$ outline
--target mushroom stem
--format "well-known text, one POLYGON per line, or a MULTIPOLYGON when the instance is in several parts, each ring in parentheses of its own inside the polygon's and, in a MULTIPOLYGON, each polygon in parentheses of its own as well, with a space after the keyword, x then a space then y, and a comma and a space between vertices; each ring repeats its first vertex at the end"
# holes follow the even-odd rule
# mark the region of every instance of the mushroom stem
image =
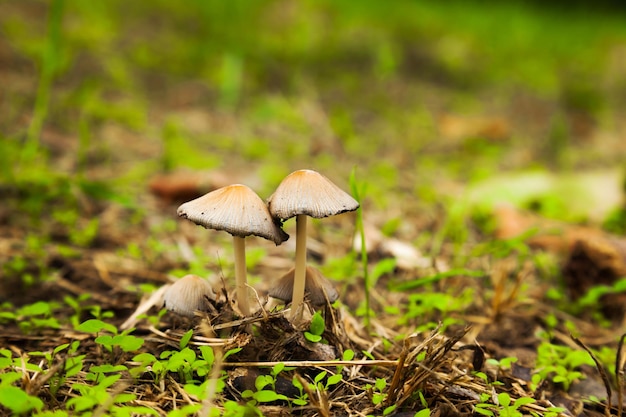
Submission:
POLYGON ((306 244, 307 222, 307 214, 298 214, 296 217, 296 245, 294 283, 290 318, 293 322, 297 322, 302 317, 306 275, 306 244))
POLYGON ((245 237, 233 236, 234 248, 235 269, 236 287, 236 295, 240 311, 245 316, 250 316, 250 309, 248 299, 248 292, 246 272, 245 251, 245 237))

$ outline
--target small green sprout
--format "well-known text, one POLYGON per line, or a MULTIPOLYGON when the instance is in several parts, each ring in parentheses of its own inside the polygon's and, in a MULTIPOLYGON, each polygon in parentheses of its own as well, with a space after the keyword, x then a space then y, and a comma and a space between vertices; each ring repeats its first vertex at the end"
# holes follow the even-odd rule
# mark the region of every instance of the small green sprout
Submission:
POLYGON ((186 347, 193 336, 193 329, 190 329, 182 336, 179 344, 180 345, 180 349, 182 349, 186 347))
MULTIPOLYGON (((43 401, 36 397, 28 394, 21 389, 12 385, 8 376, 13 374, 2 374, 0 377, 0 404, 16 414, 21 414, 36 410, 43 408, 43 401)), ((17 373, 13 373, 17 376, 21 376, 17 373)))
POLYGON ((113 354, 114 351, 131 352, 140 349, 144 342, 144 339, 128 334, 134 330, 132 329, 126 330, 119 334, 117 328, 112 325, 97 319, 90 319, 77 326, 76 330, 88 333, 94 333, 99 335, 95 338, 95 342, 104 347, 108 352, 113 354), (101 334, 104 332, 112 334, 101 334))
POLYGON ((313 316, 310 324, 309 331, 305 331, 304 335, 307 340, 314 343, 320 342, 322 339, 322 335, 325 329, 325 322, 320 312, 316 312, 313 316))
POLYGON ((595 366, 595 363, 586 351, 573 349, 567 346, 561 346, 545 342, 539 345, 538 350, 535 373, 532 377, 532 381, 533 385, 538 386, 541 381, 548 379, 558 384, 562 384, 564 390, 567 391, 573 382, 580 379, 584 379, 584 374, 576 369, 582 365, 595 366))
POLYGON ((279 401, 289 401, 288 397, 282 394, 278 394, 275 390, 276 374, 271 374, 269 375, 260 375, 256 378, 255 383, 256 391, 246 390, 242 393, 242 398, 249 399, 248 404, 254 406, 259 403, 263 403, 279 401), (269 387, 269 389, 265 388, 269 387))
POLYGON ((291 400, 291 404, 298 406, 306 406, 308 403, 308 394, 304 391, 304 387, 297 376, 293 376, 292 382, 293 386, 299 390, 299 394, 296 398, 291 400))
POLYGON ((10 303, 6 303, 0 306, 0 323, 14 321, 19 327, 23 333, 30 333, 38 329, 61 329, 61 324, 53 315, 60 306, 55 302, 38 301, 32 304, 26 305, 16 310, 10 303))
POLYGON ((384 391, 388 382, 383 378, 377 378, 374 385, 370 384, 366 384, 365 388, 371 393, 372 401, 373 405, 378 405, 382 403, 385 399, 387 395, 384 391))
POLYGON ((182 381, 187 382, 193 380, 192 367, 193 364, 196 360, 196 353, 191 349, 186 347, 178 351, 166 351, 161 353, 160 359, 168 359, 164 364, 167 371, 178 373, 182 381))
POLYGON ((55 358, 62 352, 67 349, 67 354, 64 360, 64 364, 63 369, 50 378, 49 381, 50 392, 55 396, 58 391, 65 383, 67 379, 75 376, 83 369, 84 361, 87 355, 75 355, 80 345, 80 341, 75 341, 70 344, 66 343, 58 346, 51 351, 43 352, 36 351, 29 354, 31 356, 38 357, 40 356, 45 358, 49 369, 54 365, 55 358))
POLYGON ((497 416, 506 417, 521 417, 524 415, 520 409, 523 406, 534 403, 535 399, 528 397, 523 397, 516 399, 513 403, 509 394, 505 392, 497 394, 497 404, 492 404, 487 402, 491 397, 487 394, 481 396, 481 402, 475 405, 474 409, 476 413, 487 416, 493 417, 497 416))

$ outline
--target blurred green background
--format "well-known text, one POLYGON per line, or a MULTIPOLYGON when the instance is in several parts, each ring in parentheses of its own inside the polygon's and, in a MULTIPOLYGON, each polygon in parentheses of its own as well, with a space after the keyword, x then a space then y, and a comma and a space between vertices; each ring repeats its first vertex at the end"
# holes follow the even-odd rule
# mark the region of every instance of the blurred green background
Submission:
POLYGON ((618 2, 606 2, 593 8, 556 3, 461 1, 242 1, 142 1, 22 0, 0 3, 0 68, 2 80, 0 118, 2 175, 6 182, 46 184, 54 177, 108 182, 120 195, 134 196, 155 173, 181 168, 225 170, 235 178, 254 176, 259 194, 266 197, 286 173, 299 168, 315 168, 346 186, 349 173, 355 165, 377 208, 389 207, 391 195, 415 196, 427 203, 455 193, 455 184, 474 184, 505 172, 534 171, 573 172, 622 167, 626 149, 626 20, 618 2))

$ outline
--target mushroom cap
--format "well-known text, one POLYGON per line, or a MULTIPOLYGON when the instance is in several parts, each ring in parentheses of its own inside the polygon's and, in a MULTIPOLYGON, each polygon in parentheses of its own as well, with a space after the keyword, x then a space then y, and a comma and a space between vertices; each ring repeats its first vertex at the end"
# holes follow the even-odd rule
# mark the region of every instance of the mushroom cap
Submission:
POLYGON ((164 304, 167 309, 183 316, 193 317, 196 310, 207 311, 209 299, 215 300, 215 295, 213 290, 208 281, 196 275, 189 274, 178 280, 165 291, 164 298, 164 304))
MULTIPOLYGON (((311 266, 307 266, 305 277, 305 291, 312 305, 317 306, 325 305, 326 301, 325 293, 330 303, 334 302, 339 298, 339 294, 331 282, 318 270, 311 266)), ((293 268, 281 277, 274 287, 269 290, 268 295, 274 298, 282 300, 286 303, 291 303, 294 283, 295 268, 293 268)))
POLYGON ((270 240, 279 245, 290 237, 281 228, 272 217, 265 203, 255 192, 245 185, 235 184, 220 188, 181 205, 177 211, 179 216, 186 218, 199 225, 212 229, 225 231, 234 236, 243 237, 254 235, 270 240))
POLYGON ((356 210, 360 204, 351 196, 342 190, 323 175, 313 170, 298 170, 285 177, 276 190, 268 200, 269 210, 273 216, 283 220, 302 214, 317 218, 321 218, 356 210))

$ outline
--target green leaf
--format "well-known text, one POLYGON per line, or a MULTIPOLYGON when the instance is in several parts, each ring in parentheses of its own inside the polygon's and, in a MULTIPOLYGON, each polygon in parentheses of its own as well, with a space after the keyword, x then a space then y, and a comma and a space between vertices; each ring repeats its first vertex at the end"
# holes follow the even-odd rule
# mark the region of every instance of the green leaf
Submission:
POLYGON ((133 361, 138 362, 140 362, 145 365, 145 364, 149 364, 153 363, 157 360, 155 356, 149 353, 146 352, 135 355, 133 358, 133 361))
POLYGON ((504 407, 508 407, 509 406, 511 402, 511 398, 510 397, 507 393, 503 392, 504 393, 500 393, 497 395, 498 401, 499 404, 504 407))
POLYGON ((205 360, 197 360, 191 364, 191 369, 194 370, 199 377, 203 377, 207 375, 210 371, 210 367, 205 360))
POLYGON ((257 391, 261 391, 264 388, 269 385, 272 385, 274 382, 274 378, 270 375, 259 375, 255 380, 255 386, 257 390, 257 391))
POLYGON ((65 376, 68 377, 72 377, 78 374, 82 369, 83 365, 83 361, 86 355, 80 355, 75 357, 71 357, 66 360, 65 371, 66 371, 65 376))
POLYGON ((272 375, 276 376, 282 372, 285 366, 284 363, 277 363, 272 369, 272 375))
POLYGON ((152 371, 157 374, 157 375, 161 373, 165 370, 165 366, 161 362, 157 361, 151 365, 152 367, 152 371))
POLYGON ((305 331, 304 334, 305 338, 309 341, 315 343, 320 342, 322 339, 323 338, 319 335, 313 334, 305 331))
POLYGON ((241 348, 235 348, 228 350, 224 355, 223 360, 225 360, 230 356, 237 353, 243 349, 241 348))
POLYGON ((375 388, 380 391, 382 392, 385 388, 387 384, 387 381, 383 378, 377 378, 375 384, 375 388))
POLYGON ((474 409, 475 412, 480 414, 492 417, 496 416, 495 415, 493 411, 480 407, 483 404, 478 404, 474 409))
POLYGON ((17 414, 25 413, 34 409, 40 410, 44 404, 39 398, 29 395, 19 388, 12 386, 0 386, 0 404, 17 414))
POLYGON ((104 346, 110 351, 113 345, 113 337, 109 335, 102 335, 95 338, 95 342, 104 346))
POLYGON ((65 343, 58 346, 53 350, 53 355, 55 355, 61 351, 69 347, 69 343, 65 343))
POLYGON ((18 315, 21 316, 48 315, 52 313, 52 307, 50 303, 42 301, 39 301, 32 304, 24 306, 18 310, 18 315))
POLYGON ((518 408, 525 405, 534 403, 536 401, 534 398, 528 397, 522 397, 517 399, 516 399, 513 406, 515 407, 513 408, 518 408))
POLYGON ((104 330, 117 335, 117 328, 114 326, 97 319, 89 319, 78 326, 75 330, 87 333, 98 333, 104 330))
POLYGON ((17 318, 17 314, 16 314, 12 312, 0 312, 0 319, 8 319, 13 320, 17 318))
POLYGON ((262 390, 256 392, 253 397, 259 402, 271 402, 279 400, 285 400, 289 399, 285 396, 269 390, 262 390))
POLYGON ((316 384, 326 377, 327 371, 322 371, 315 376, 314 381, 316 384))
POLYGON ((430 410, 429 408, 425 408, 425 409, 419 411, 413 416, 416 417, 429 417, 430 415, 430 410))
POLYGON ((381 276, 391 273, 395 270, 397 262, 396 258, 386 258, 376 263, 372 270, 371 275, 371 279, 372 287, 376 283, 381 276))
POLYGON ((10 366, 12 363, 13 362, 11 358, 6 358, 0 357, 0 370, 4 369, 10 366))
POLYGON ((184 389, 187 393, 196 397, 200 399, 203 399, 205 395, 206 391, 206 387, 209 381, 208 379, 207 381, 200 385, 190 384, 191 383, 187 384, 184 385, 184 389))
POLYGON ((342 380, 342 374, 340 373, 336 373, 338 374, 331 375, 328 379, 326 383, 326 386, 327 388, 338 383, 342 380))
POLYGON ((113 401, 116 403, 125 403, 130 402, 136 400, 136 395, 132 393, 121 393, 115 396, 113 401))
POLYGON ((191 339, 193 335, 193 329, 190 329, 184 334, 180 341, 180 349, 182 349, 186 347, 191 339))
POLYGON ((138 350, 143 345, 144 341, 142 338, 130 335, 117 335, 113 337, 113 344, 120 346, 124 352, 128 352, 138 350))
POLYGON ((22 377, 22 373, 20 372, 8 372, 6 373, 0 374, 0 386, 9 386, 14 382, 19 381, 22 377))
POLYGON ((202 345, 199 349, 201 353, 202 357, 207 363, 210 366, 212 366, 214 362, 215 358, 214 356, 214 352, 211 346, 202 345))
POLYGON ((355 356, 355 352, 352 350, 350 349, 346 349, 348 350, 345 350, 342 356, 343 360, 346 361, 351 361, 355 356))
POLYGON ((104 378, 98 385, 98 387, 102 389, 107 388, 114 384, 117 380, 118 380, 123 376, 120 374, 116 374, 114 375, 110 375, 104 378))
POLYGON ((375 360, 375 358, 370 352, 366 351, 362 351, 363 355, 372 360, 375 360))
POLYGON ((95 365, 90 368, 89 367, 89 372, 102 373, 121 372, 127 370, 127 366, 122 365, 102 364, 104 365, 95 365))
POLYGON ((166 365, 166 367, 169 371, 178 372, 178 371, 194 362, 196 358, 195 352, 188 348, 185 348, 179 352, 175 352, 169 359, 166 365))
POLYGON ((321 314, 320 312, 317 312, 313 315, 310 326, 310 331, 312 334, 321 336, 323 333, 325 329, 325 324, 324 319, 321 314))
POLYGON ((302 384, 299 379, 295 376, 292 379, 292 383, 294 387, 295 387, 302 392, 303 388, 304 388, 302 384))
POLYGON ((398 406, 394 404, 394 405, 389 406, 384 409, 383 412, 383 416, 386 416, 392 413, 397 407, 398 406))

